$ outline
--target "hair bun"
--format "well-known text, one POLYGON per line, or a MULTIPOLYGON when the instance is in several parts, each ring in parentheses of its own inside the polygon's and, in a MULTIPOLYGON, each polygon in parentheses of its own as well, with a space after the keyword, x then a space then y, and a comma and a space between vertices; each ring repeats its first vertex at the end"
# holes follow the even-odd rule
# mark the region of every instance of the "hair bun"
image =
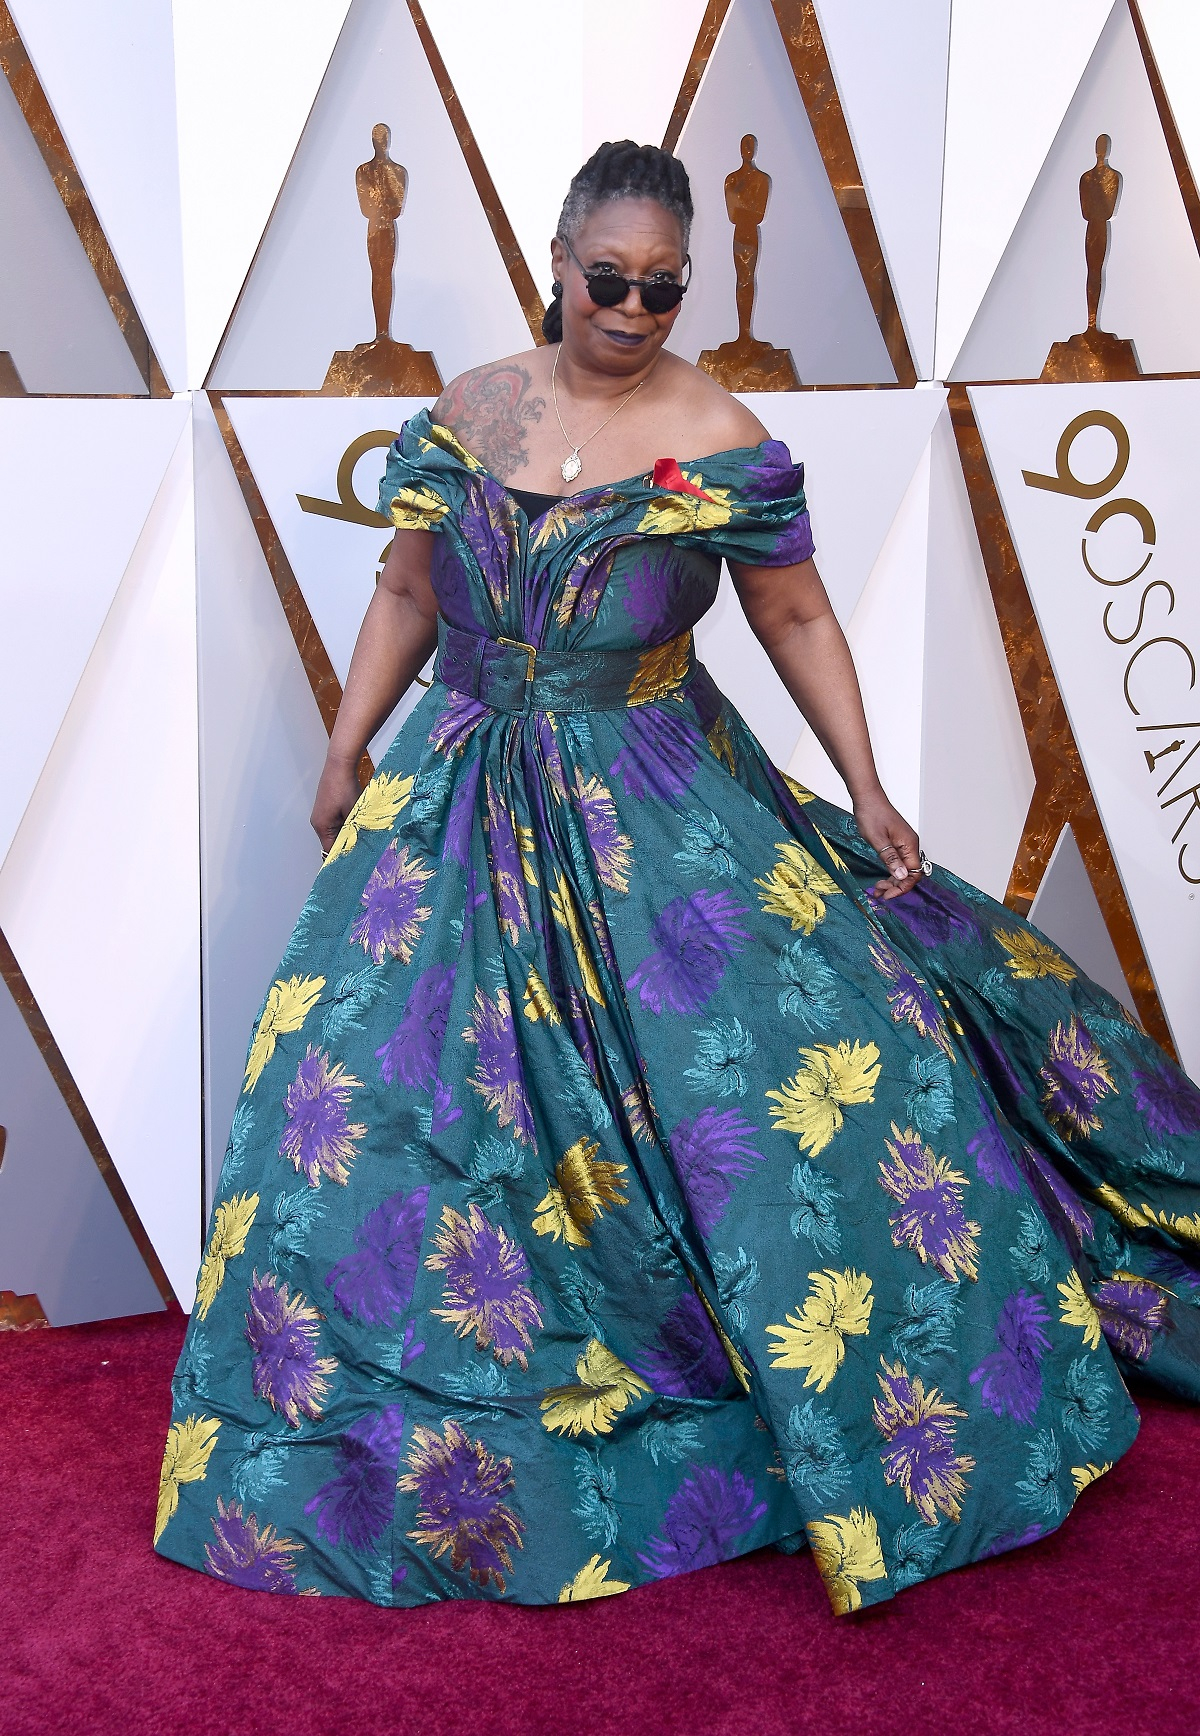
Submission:
POLYGON ((551 300, 545 311, 541 326, 543 336, 549 344, 561 342, 563 330, 562 309, 562 284, 556 281, 553 286, 551 300))

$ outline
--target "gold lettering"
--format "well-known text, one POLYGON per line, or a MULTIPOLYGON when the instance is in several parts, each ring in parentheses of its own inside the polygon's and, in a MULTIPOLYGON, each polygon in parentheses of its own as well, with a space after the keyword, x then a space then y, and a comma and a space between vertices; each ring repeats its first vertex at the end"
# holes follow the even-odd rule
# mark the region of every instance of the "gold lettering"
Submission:
POLYGON ((339 463, 336 476, 337 501, 297 494, 298 503, 304 512, 376 528, 387 528, 389 520, 363 502, 354 493, 354 470, 360 458, 371 449, 390 447, 398 435, 392 430, 375 430, 359 436, 349 444, 339 463))
POLYGON ((1092 568, 1087 554, 1086 535, 1097 533, 1109 519, 1115 516, 1128 516, 1135 519, 1142 531, 1144 545, 1153 545, 1156 541, 1156 528, 1151 513, 1138 501, 1122 497, 1105 503, 1091 518, 1085 528, 1085 535, 1081 542, 1083 564, 1092 578, 1106 586, 1121 586, 1140 576, 1145 570, 1153 556, 1153 546, 1139 567, 1127 577, 1119 579, 1105 579, 1092 568))
POLYGON ((1189 689, 1195 689, 1197 671, 1195 660, 1190 650, 1181 640, 1168 636, 1158 636, 1143 643, 1133 654, 1127 663, 1123 684, 1123 689, 1127 705, 1134 715, 1142 715, 1132 700, 1129 689, 1129 683, 1134 665, 1144 652, 1160 643, 1172 645, 1182 651, 1188 662, 1190 672, 1189 689))
POLYGON ((1137 621, 1133 630, 1128 636, 1122 637, 1112 632, 1109 623, 1110 611, 1115 607, 1118 600, 1112 600, 1104 609, 1102 620, 1103 630, 1112 643, 1120 645, 1127 645, 1132 643, 1142 631, 1147 600, 1152 592, 1158 589, 1166 590, 1170 598, 1167 610, 1168 615, 1174 612, 1175 596, 1173 589, 1167 581, 1157 580, 1150 583, 1142 593, 1139 604, 1137 621))
POLYGON ((1056 449, 1056 472, 1054 476, 1023 470, 1022 475, 1027 486, 1065 494, 1081 499, 1099 499, 1119 483, 1128 465, 1130 453, 1130 442, 1128 432, 1118 418, 1103 410, 1092 410, 1076 417, 1066 426, 1056 449), (1098 482, 1085 482, 1075 476, 1070 465, 1071 448, 1077 436, 1090 427, 1102 427, 1114 437, 1116 453, 1110 472, 1098 482))

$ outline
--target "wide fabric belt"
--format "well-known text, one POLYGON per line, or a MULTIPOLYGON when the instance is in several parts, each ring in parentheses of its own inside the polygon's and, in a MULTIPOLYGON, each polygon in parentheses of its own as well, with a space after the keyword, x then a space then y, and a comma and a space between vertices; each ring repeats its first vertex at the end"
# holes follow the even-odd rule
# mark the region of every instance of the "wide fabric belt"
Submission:
POLYGON ((494 639, 452 626, 439 616, 434 678, 455 691, 475 697, 493 709, 514 714, 536 711, 568 712, 623 709, 660 700, 681 691, 698 669, 690 630, 656 647, 591 652, 542 650, 520 641, 499 637, 494 639))

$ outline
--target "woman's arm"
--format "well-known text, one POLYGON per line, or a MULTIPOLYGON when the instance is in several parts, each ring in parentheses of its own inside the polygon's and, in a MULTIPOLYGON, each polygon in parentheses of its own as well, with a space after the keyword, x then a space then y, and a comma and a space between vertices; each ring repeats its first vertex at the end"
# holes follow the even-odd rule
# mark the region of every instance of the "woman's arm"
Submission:
POLYGON ((876 884, 884 899, 909 891, 921 876, 921 856, 916 832, 893 807, 882 788, 874 762, 860 690, 851 653, 812 559, 790 568, 758 568, 731 563, 731 574, 747 619, 787 689, 847 785, 859 829, 887 866, 889 877, 876 884))
POLYGON ((311 823, 327 853, 359 794, 357 767, 368 742, 383 724, 428 659, 436 643, 437 606, 430 581, 432 535, 424 531, 399 530, 360 629, 311 814, 311 823))

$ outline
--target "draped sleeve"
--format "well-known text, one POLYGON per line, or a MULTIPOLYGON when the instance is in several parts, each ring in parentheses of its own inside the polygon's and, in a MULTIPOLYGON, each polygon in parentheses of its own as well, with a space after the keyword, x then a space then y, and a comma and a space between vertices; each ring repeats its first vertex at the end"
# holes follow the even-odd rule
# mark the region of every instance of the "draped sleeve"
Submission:
POLYGON ((389 448, 385 471, 380 486, 377 510, 397 528, 440 532, 446 518, 461 508, 465 486, 465 473, 481 467, 447 429, 432 422, 428 411, 423 409, 403 424, 399 435, 389 448))
POLYGON ((814 546, 803 484, 803 465, 794 463, 785 443, 770 439, 757 447, 731 451, 680 466, 672 459, 660 459, 653 470, 653 497, 649 500, 639 529, 651 534, 665 534, 686 545, 701 548, 711 555, 749 566, 780 567, 801 563, 813 554, 814 546))

